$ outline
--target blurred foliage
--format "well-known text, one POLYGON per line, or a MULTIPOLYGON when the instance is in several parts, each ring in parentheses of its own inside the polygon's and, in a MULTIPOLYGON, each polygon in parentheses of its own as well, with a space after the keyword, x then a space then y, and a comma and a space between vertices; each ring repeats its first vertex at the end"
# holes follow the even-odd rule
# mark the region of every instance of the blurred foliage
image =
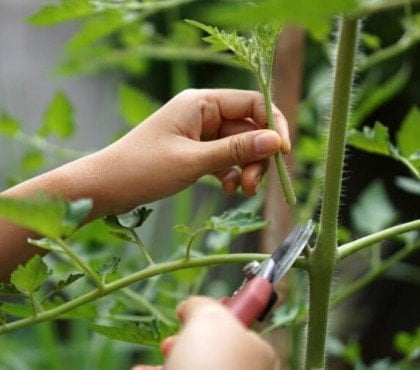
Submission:
MULTIPOLYGON (((216 53, 203 45, 201 30, 184 23, 184 18, 215 25, 228 37, 238 29, 248 36, 255 23, 299 25, 308 31, 303 93, 298 119, 299 135, 295 150, 297 160, 295 180, 300 205, 296 211, 296 220, 311 217, 318 207, 325 145, 324 125, 320 124, 329 115, 331 91, 330 61, 334 59, 333 38, 334 16, 343 12, 367 17, 362 30, 357 82, 353 100, 353 112, 349 124, 348 143, 352 148, 397 160, 401 174, 396 180, 399 187, 417 202, 419 194, 420 110, 413 104, 418 98, 418 69, 414 47, 420 38, 420 18, 415 2, 380 0, 324 0, 321 5, 314 0, 260 0, 246 4, 242 1, 214 1, 210 3, 187 0, 126 1, 108 0, 63 0, 44 6, 28 19, 32 25, 53 27, 71 21, 79 27, 63 48, 63 58, 57 70, 67 75, 100 74, 112 70, 120 71, 122 79, 118 92, 118 108, 128 130, 154 111, 177 90, 173 81, 181 75, 174 65, 182 62, 190 84, 195 87, 210 86, 254 88, 254 83, 241 68, 246 66, 233 63, 231 51, 216 53), (389 105, 391 110, 398 105, 398 99, 405 99, 391 116, 379 119, 378 112, 389 105)), ((174 308, 188 294, 200 292, 216 295, 230 293, 235 279, 232 272, 209 281, 207 268, 178 271, 136 283, 127 290, 121 290, 98 302, 83 305, 61 315, 60 319, 74 319, 66 322, 56 321, 0 337, 0 368, 9 369, 85 369, 113 369, 125 367, 137 360, 158 362, 162 359, 156 351, 140 351, 133 346, 92 334, 89 328, 113 338, 156 345, 162 335, 176 330, 174 308), (21 351, 22 345, 29 349, 34 341, 40 341, 40 350, 21 351)), ((0 199, 0 214, 51 237, 36 242, 38 246, 59 252, 42 259, 35 258, 17 270, 10 284, 1 285, 0 321, 5 322, 28 316, 38 309, 53 309, 92 289, 92 281, 53 239, 72 232, 89 207, 87 203, 71 206, 59 199, 51 201, 40 196, 26 203, 0 199)), ((142 228, 142 233, 153 235, 153 248, 147 247, 155 261, 182 259, 190 242, 196 243, 191 256, 201 256, 227 252, 235 239, 243 232, 255 231, 265 226, 266 222, 248 212, 235 211, 212 218, 220 209, 225 210, 227 201, 220 196, 215 185, 197 185, 195 197, 200 198, 185 225, 176 227, 182 238, 169 236, 168 210, 162 211, 158 206, 142 228)), ((26 131, 25 124, 0 107, 0 134, 19 143, 26 150, 10 177, 10 184, 29 177, 60 161, 76 158, 84 154, 64 148, 66 141, 77 130, 76 109, 64 91, 57 90, 45 109, 43 119, 34 135, 26 131)), ((99 280, 110 284, 147 266, 147 258, 132 246, 139 243, 129 229, 112 230, 100 220, 77 231, 68 241, 75 253, 85 261, 99 280)), ((351 229, 342 228, 343 240, 377 231, 402 218, 383 181, 365 183, 351 208, 351 229)), ((403 358, 400 362, 381 360, 369 366, 363 363, 360 347, 356 341, 332 343, 331 353, 357 369, 413 369, 418 366, 419 330, 413 333, 399 333, 395 339, 395 348, 403 358)), ((292 326, 305 319, 306 305, 299 303, 284 306, 273 314, 273 326, 292 326)), ((382 257, 373 251, 365 257, 368 267, 376 268, 382 257)), ((413 240, 403 240, 408 246, 417 242, 419 234, 413 234, 413 240)), ((387 168, 379 168, 376 175, 384 174, 387 168)), ((242 206, 242 199, 238 194, 234 200, 242 206)), ((253 206, 258 213, 261 200, 253 206)))

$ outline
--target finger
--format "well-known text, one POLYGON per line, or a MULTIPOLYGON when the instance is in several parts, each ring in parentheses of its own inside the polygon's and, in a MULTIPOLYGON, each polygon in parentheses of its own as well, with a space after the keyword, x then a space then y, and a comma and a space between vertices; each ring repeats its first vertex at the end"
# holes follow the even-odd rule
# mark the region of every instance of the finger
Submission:
MULTIPOLYGON (((220 120, 231 120, 237 124, 239 119, 242 124, 248 119, 249 128, 252 127, 250 119, 259 128, 268 128, 268 121, 264 98, 261 93, 254 91, 227 89, 218 89, 214 90, 203 90, 205 98, 200 101, 200 108, 202 113, 203 127, 203 133, 207 129, 211 129, 215 124, 220 125, 220 120)), ((274 128, 280 135, 283 140, 282 148, 282 152, 286 153, 290 151, 291 146, 287 121, 281 111, 272 103, 272 109, 274 121, 274 128)))
POLYGON ((178 337, 177 335, 173 335, 166 338, 165 339, 161 344, 161 347, 160 347, 162 354, 166 357, 168 356, 171 350, 175 344, 178 337))
POLYGON ((281 147, 281 140, 279 135, 275 132, 271 130, 257 130, 253 131, 231 136, 210 142, 194 142, 195 157, 197 166, 201 167, 196 169, 203 174, 208 173, 213 173, 236 165, 243 166, 249 163, 262 160, 279 151, 281 147))
POLYGON ((198 296, 194 296, 196 297, 191 297, 181 302, 177 309, 177 315, 180 320, 184 324, 193 319, 203 314, 211 315, 220 315, 224 316, 228 313, 225 308, 218 302, 210 298, 206 297, 198 296))
POLYGON ((132 366, 131 370, 162 370, 163 368, 162 366, 158 366, 144 365, 137 365, 133 367, 132 366))
POLYGON ((216 139, 230 136, 242 133, 243 132, 247 132, 255 130, 260 128, 253 120, 249 118, 250 119, 234 120, 227 120, 222 122, 218 132, 218 136, 213 138, 213 140, 216 139))
POLYGON ((221 182, 222 188, 225 193, 230 195, 235 193, 241 182, 241 170, 237 167, 231 167, 230 169, 222 171, 215 173, 216 177, 218 177, 221 182))
POLYGON ((254 162, 249 164, 242 170, 241 179, 241 187, 244 195, 248 196, 252 196, 256 194, 262 178, 268 166, 268 161, 260 161, 258 162, 254 162))

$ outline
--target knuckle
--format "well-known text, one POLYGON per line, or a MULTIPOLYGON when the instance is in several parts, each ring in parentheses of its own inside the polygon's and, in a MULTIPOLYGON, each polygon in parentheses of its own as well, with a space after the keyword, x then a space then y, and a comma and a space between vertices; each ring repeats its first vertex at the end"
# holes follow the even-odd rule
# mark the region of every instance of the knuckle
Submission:
POLYGON ((243 163, 245 159, 246 148, 246 144, 245 139, 239 136, 234 136, 230 138, 229 143, 229 155, 232 162, 232 163, 237 164, 241 164, 243 163))

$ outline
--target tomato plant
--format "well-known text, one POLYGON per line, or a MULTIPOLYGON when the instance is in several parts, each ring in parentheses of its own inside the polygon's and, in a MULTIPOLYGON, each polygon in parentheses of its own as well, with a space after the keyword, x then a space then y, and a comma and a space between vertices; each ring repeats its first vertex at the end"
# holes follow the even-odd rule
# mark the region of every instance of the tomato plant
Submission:
MULTIPOLYGON (((169 95, 192 85, 190 63, 214 64, 243 76, 250 70, 264 95, 269 118, 271 108, 272 72, 278 33, 284 24, 297 24, 306 30, 314 45, 331 53, 332 71, 327 83, 317 81, 300 107, 301 133, 296 143, 297 169, 295 184, 297 199, 293 218, 297 221, 307 215, 319 214, 316 241, 294 265, 307 272, 308 295, 275 311, 266 332, 282 326, 300 330, 306 327, 304 369, 325 369, 331 310, 420 249, 418 218, 395 224, 396 214, 379 182, 368 186, 351 210, 356 230, 346 233, 340 222, 340 214, 346 146, 396 160, 407 173, 397 183, 418 200, 420 175, 419 108, 411 106, 393 135, 382 121, 361 128, 371 113, 387 102, 408 83, 410 73, 408 65, 393 70, 391 77, 379 79, 374 68, 407 53, 420 38, 420 24, 415 1, 325 1, 322 7, 313 1, 258 1, 248 6, 231 2, 206 7, 207 19, 200 19, 188 0, 144 2, 136 1, 118 2, 112 1, 62 0, 61 3, 45 5, 28 20, 37 26, 50 26, 72 20, 83 20, 82 26, 67 44, 67 57, 60 70, 67 73, 97 73, 110 68, 119 69, 132 79, 148 70, 151 59, 169 63, 172 80, 169 95), (405 11, 402 16, 403 32, 395 43, 382 47, 378 38, 362 30, 361 21, 403 7, 405 11), (367 273, 343 285, 332 283, 346 258, 372 247, 367 273), (384 259, 375 251, 385 240, 398 238, 403 247, 384 259), (326 127, 320 130, 315 123, 325 115, 325 100, 329 117, 326 127), (165 14, 164 24, 169 31, 164 38, 160 33, 160 14, 165 14), (181 11, 193 19, 184 23, 180 17, 181 11), (354 91, 355 76, 359 76, 360 91, 354 91), (213 48, 206 48, 200 40, 201 35, 213 48), (361 41, 368 52, 359 51, 361 41), (328 38, 337 26, 336 37, 328 38)), ((190 189, 179 195, 173 203, 176 236, 170 240, 175 246, 160 255, 145 242, 142 234, 153 217, 150 208, 141 207, 124 216, 112 217, 77 231, 79 222, 90 211, 90 200, 84 199, 71 203, 41 196, 28 200, 0 199, 0 215, 46 236, 31 243, 52 253, 47 258, 35 257, 12 273, 10 283, 1 284, 0 334, 8 335, 16 330, 57 319, 86 319, 91 330, 113 339, 153 346, 178 329, 173 310, 177 302, 190 293, 229 289, 210 284, 203 288, 209 268, 215 265, 238 263, 264 259, 267 255, 259 253, 229 253, 229 246, 239 235, 264 229, 268 224, 258 214, 264 201, 261 196, 241 204, 235 209, 214 217, 215 209, 205 202, 201 203, 199 224, 194 224, 192 214, 193 193, 190 189)), ((58 91, 45 110, 44 118, 35 138, 25 132, 23 126, 8 112, 0 116, 0 133, 35 148, 25 163, 39 165, 48 151, 74 157, 81 154, 50 145, 49 138, 53 135, 62 138, 69 138, 74 130, 73 106, 64 91, 58 91)), ((157 100, 124 81, 119 88, 119 109, 128 126, 136 124, 157 108, 157 100)), ((418 365, 418 334, 399 334, 395 346, 404 357, 400 364, 384 363, 387 368, 418 365)), ((331 353, 360 368, 366 368, 356 343, 333 342, 331 353)), ((296 198, 285 165, 279 155, 275 159, 287 203, 295 204, 296 198)), ((218 192, 207 178, 200 186, 209 186, 211 195, 218 192)), ((289 357, 300 357, 301 350, 293 347, 289 357)), ((326 79, 321 67, 312 79, 326 79)), ((302 364, 298 361, 290 368, 299 368, 302 364)))

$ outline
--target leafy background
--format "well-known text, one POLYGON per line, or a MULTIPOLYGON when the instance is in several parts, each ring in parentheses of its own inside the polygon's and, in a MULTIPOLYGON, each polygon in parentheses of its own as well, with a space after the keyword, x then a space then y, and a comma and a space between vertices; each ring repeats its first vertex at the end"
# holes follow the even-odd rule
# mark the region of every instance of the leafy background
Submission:
MULTIPOLYGON (((322 156, 322 123, 328 113, 327 103, 330 94, 329 61, 331 54, 330 32, 335 26, 330 17, 338 11, 353 8, 355 1, 325 1, 322 8, 312 1, 284 1, 281 8, 278 1, 261 1, 263 13, 246 11, 241 17, 229 17, 229 4, 204 12, 200 3, 186 1, 182 7, 139 12, 135 8, 115 6, 114 1, 98 1, 103 10, 98 12, 84 0, 68 0, 63 8, 50 6, 48 1, 25 3, 6 1, 0 5, 1 27, 7 30, 0 33, 1 62, 0 129, 2 188, 6 187, 51 167, 107 144, 152 112, 178 91, 187 87, 222 87, 255 88, 255 82, 246 72, 231 66, 224 55, 209 54, 200 39, 200 31, 182 22, 185 18, 237 27, 242 30, 257 19, 272 22, 266 15, 273 14, 308 28, 304 74, 303 98, 299 112, 300 138, 296 146, 297 170, 303 180, 296 185, 301 197, 305 199, 305 187, 314 185, 308 174, 322 156), (24 24, 25 20, 39 9, 39 4, 48 6, 28 20, 36 27, 24 24)), ((359 71, 351 125, 358 130, 350 133, 342 216, 343 223, 342 238, 376 231, 396 221, 410 220, 418 216, 419 184, 410 174, 405 163, 397 158, 389 143, 400 148, 400 153, 408 159, 418 147, 418 108, 412 107, 420 101, 418 86, 418 45, 390 59, 359 71), (356 148, 362 147, 380 155, 369 155, 356 148), (382 216, 372 222, 371 210, 382 216), (406 125, 412 128, 407 136, 402 130, 406 125)), ((412 330, 418 323, 418 254, 411 257, 409 266, 399 265, 338 313, 343 319, 338 319, 329 351, 346 363, 353 364, 390 356, 409 357, 416 351, 418 333, 412 330), (354 319, 350 328, 345 319, 350 313, 354 319), (410 332, 398 336, 399 331, 410 332), (395 337, 395 346, 389 338, 395 337)), ((0 363, 5 369, 46 368, 126 368, 135 361, 160 362, 159 353, 93 334, 83 320, 47 323, 0 338, 1 348, 0 363), (29 349, 22 354, 22 345, 29 349)), ((158 259, 168 253, 167 245, 175 255, 187 236, 170 228, 174 224, 188 224, 190 233, 211 216, 238 204, 249 209, 259 209, 262 200, 258 198, 244 205, 240 195, 226 200, 213 185, 200 184, 194 190, 183 193, 179 197, 154 204, 154 211, 142 230, 141 235, 146 245, 153 245, 153 257, 158 259)), ((219 296, 230 291, 239 278, 229 268, 212 271, 210 280, 203 269, 179 272, 151 281, 140 287, 165 315, 171 315, 171 308, 184 296, 197 291, 219 296), (230 287, 225 276, 233 279, 230 287)), ((135 252, 118 238, 110 236, 102 223, 98 222, 80 232, 74 242, 78 251, 110 277, 120 272, 138 268, 132 257, 135 252), (122 262, 109 257, 110 253, 123 258, 122 262)), ((360 60, 361 66, 366 65, 365 56, 392 45, 407 33, 413 45, 419 37, 419 18, 414 8, 393 10, 372 16, 364 22, 360 60)), ((213 252, 225 250, 231 241, 229 235, 218 233, 204 240, 213 252)), ((349 264, 342 273, 345 278, 349 273, 362 271, 373 256, 364 256, 349 264)), ((127 297, 105 304, 107 314, 118 315, 127 303, 127 297)), ((232 250, 249 250, 257 241, 257 236, 235 243, 232 250)), ((64 275, 75 272, 52 259, 47 265, 53 264, 64 275)), ((73 289, 83 289, 83 280, 74 281, 73 289)), ((87 307, 78 317, 87 317, 93 312, 87 307)), ((293 307, 286 314, 296 316, 300 311, 293 307)), ((385 253, 389 253, 399 245, 389 244, 385 253)), ((141 7, 139 2, 127 2, 141 7)))

